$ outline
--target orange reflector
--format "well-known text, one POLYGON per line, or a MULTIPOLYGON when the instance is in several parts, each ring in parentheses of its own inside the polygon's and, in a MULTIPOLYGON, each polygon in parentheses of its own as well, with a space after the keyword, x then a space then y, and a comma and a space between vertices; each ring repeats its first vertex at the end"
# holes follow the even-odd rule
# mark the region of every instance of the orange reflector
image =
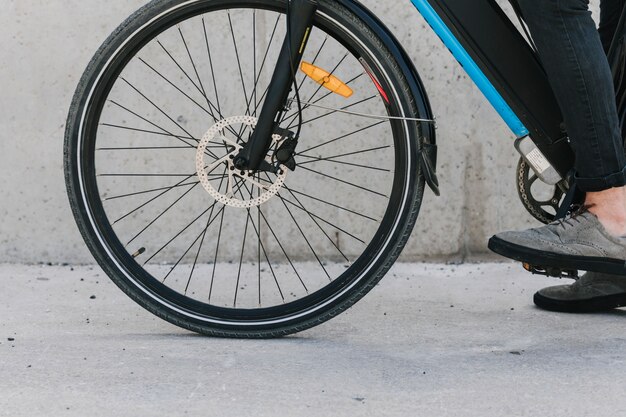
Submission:
POLYGON ((329 90, 346 98, 352 96, 353 90, 340 80, 340 79, 324 70, 310 63, 303 61, 301 65, 301 71, 316 82, 329 90))

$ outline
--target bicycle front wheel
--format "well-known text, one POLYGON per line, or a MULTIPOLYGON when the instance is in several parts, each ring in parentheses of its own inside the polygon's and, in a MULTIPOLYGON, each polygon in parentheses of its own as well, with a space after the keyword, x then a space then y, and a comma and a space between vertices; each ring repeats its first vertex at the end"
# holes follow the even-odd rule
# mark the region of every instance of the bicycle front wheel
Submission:
POLYGON ((276 162, 276 152, 286 142, 277 134, 265 161, 280 168, 272 172, 237 171, 231 162, 254 128, 285 33, 285 2, 274 0, 235 1, 231 0, 155 0, 130 17, 103 45, 90 64, 79 85, 68 120, 65 149, 66 182, 73 211, 82 235, 97 261, 116 284, 140 305, 171 323, 204 334, 234 337, 271 337, 289 334, 321 323, 349 307, 373 287, 395 261, 410 234, 420 206, 425 184, 416 158, 422 145, 419 123, 395 119, 377 119, 365 116, 421 117, 395 60, 367 25, 336 2, 321 0, 303 60, 340 78, 353 92, 349 99, 331 92, 302 73, 296 78, 303 106, 300 115, 294 106, 284 112, 281 127, 293 131, 302 122, 293 171, 276 162))

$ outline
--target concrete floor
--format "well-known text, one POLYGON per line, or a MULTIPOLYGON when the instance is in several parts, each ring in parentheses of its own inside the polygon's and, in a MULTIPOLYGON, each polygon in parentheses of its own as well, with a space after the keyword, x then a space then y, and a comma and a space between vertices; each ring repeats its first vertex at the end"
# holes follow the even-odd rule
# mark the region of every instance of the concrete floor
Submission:
POLYGON ((348 312, 322 326, 286 339, 258 341, 222 340, 196 336, 151 316, 131 301, 95 267, 45 266, 0 266, 3 291, 0 296, 0 416, 236 416, 481 416, 626 416, 626 383, 621 382, 626 371, 626 311, 582 316, 548 313, 532 307, 532 293, 541 286, 560 283, 556 280, 531 276, 513 264, 469 264, 457 266, 430 264, 399 264, 374 291, 348 312))

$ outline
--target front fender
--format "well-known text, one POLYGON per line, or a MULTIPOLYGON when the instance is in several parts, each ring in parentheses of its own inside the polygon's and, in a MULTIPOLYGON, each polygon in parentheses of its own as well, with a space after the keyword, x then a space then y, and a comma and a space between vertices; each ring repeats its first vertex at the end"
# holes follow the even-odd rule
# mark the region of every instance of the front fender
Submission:
MULTIPOLYGON (((392 53, 408 83, 416 105, 420 118, 433 119, 432 111, 428 97, 422 81, 416 69, 408 55, 400 43, 391 32, 377 16, 357 0, 338 0, 338 3, 345 7, 365 22, 368 26, 382 41, 387 49, 392 53)), ((421 167, 427 183, 436 195, 439 195, 438 182, 436 174, 437 159, 436 136, 435 124, 429 123, 422 126, 422 135, 423 143, 420 147, 420 157, 421 167)))

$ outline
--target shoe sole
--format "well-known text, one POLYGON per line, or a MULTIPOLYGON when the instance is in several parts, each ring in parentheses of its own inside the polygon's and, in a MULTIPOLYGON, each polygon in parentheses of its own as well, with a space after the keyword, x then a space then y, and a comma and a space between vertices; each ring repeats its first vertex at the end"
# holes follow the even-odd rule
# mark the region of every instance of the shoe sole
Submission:
POLYGON ((488 246, 490 250, 505 257, 538 267, 550 267, 560 269, 579 270, 606 273, 616 275, 626 275, 626 262, 623 260, 598 257, 588 257, 560 254, 556 254, 522 246, 511 243, 494 236, 489 241, 488 246))
POLYGON ((626 306, 626 293, 598 297, 582 300, 561 300, 549 298, 544 296, 539 293, 536 293, 533 300, 536 306, 545 310, 557 312, 574 313, 585 313, 605 311, 614 309, 619 307, 626 306))

